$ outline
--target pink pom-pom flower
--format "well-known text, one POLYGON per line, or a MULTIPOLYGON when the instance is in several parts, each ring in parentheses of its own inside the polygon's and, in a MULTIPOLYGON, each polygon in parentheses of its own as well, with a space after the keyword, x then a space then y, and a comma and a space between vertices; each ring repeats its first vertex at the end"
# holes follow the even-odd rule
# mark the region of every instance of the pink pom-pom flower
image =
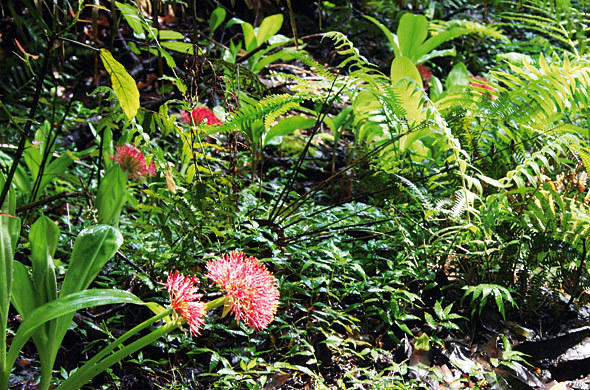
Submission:
POLYGON ((192 112, 192 122, 191 119, 191 115, 185 111, 181 112, 181 117, 184 122, 188 124, 194 123, 196 125, 202 124, 206 119, 206 124, 211 125, 222 124, 221 120, 217 117, 213 111, 205 107, 195 107, 192 112))
POLYGON ((155 166, 153 162, 148 166, 147 166, 145 158, 142 152, 130 144, 121 145, 116 147, 116 152, 112 158, 114 161, 118 162, 122 169, 128 173, 131 180, 140 180, 148 175, 153 176, 155 173, 155 166))
POLYGON ((191 334, 195 336, 200 335, 200 329, 204 324, 204 317, 206 313, 205 303, 199 301, 202 295, 197 293, 198 289, 194 286, 197 280, 195 277, 189 277, 176 271, 174 271, 169 274, 167 281, 163 286, 167 287, 170 298, 170 304, 174 311, 188 323, 191 334))
POLYGON ((242 252, 235 252, 223 256, 219 259, 211 261, 207 264, 208 275, 225 293, 232 312, 238 322, 244 320, 247 325, 257 330, 265 328, 272 322, 277 311, 279 294, 278 288, 274 278, 265 265, 261 264, 257 258, 245 256, 242 252))

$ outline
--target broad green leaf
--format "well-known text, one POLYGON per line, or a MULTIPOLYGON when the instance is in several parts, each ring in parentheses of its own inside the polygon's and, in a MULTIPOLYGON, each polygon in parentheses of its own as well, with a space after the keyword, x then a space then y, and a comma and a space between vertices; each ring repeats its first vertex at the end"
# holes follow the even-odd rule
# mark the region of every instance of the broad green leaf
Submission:
POLYGON ((492 186, 499 188, 505 188, 510 186, 505 184, 497 180, 484 175, 478 174, 475 175, 479 178, 479 179, 492 186))
POLYGON ((453 87, 462 86, 467 86, 470 84, 469 77, 469 73, 464 63, 459 62, 452 68, 449 74, 445 83, 445 88, 448 90, 453 87))
MULTIPOLYGON (((15 211, 16 201, 14 193, 10 188, 2 205, 0 205, 0 298, 0 388, 8 388, 8 378, 11 365, 6 365, 6 332, 13 280, 13 260, 17 242, 20 231, 20 224, 19 220, 15 215, 15 211)), ((6 185, 6 180, 4 174, 0 171, 0 190, 6 185)))
POLYGON ((437 327, 437 324, 433 317, 430 313, 426 312, 425 311, 424 316, 425 320, 430 327, 434 329, 438 328, 437 327))
POLYGON ((69 267, 62 285, 60 296, 66 295, 86 289, 104 266, 108 260, 112 258, 123 242, 122 234, 117 229, 108 225, 97 225, 81 231, 76 239, 69 263, 69 267))
POLYGON ((75 312, 79 310, 95 306, 125 303, 144 304, 139 298, 130 292, 120 290, 98 289, 91 289, 63 296, 51 302, 45 304, 31 312, 28 318, 21 323, 11 344, 7 359, 7 367, 12 367, 21 349, 38 328, 45 323, 54 319, 66 317, 72 318, 75 312))
POLYGON ((316 122, 316 118, 307 117, 299 116, 290 116, 292 117, 283 118, 266 133, 264 140, 264 145, 270 144, 274 138, 287 135, 298 129, 308 129, 314 126, 316 122))
POLYGON ((161 55, 165 60, 167 65, 172 69, 173 69, 176 67, 176 63, 173 58, 167 51, 160 47, 158 47, 158 50, 161 55))
POLYGON ((170 30, 158 30, 158 38, 161 40, 183 40, 185 36, 181 33, 176 31, 170 30))
POLYGON ((100 49, 100 56, 104 66, 111 79, 113 89, 119 101, 121 106, 127 117, 130 120, 134 118, 140 106, 139 93, 135 80, 131 76, 119 62, 115 60, 110 52, 105 49, 100 49))
POLYGON ((505 315, 505 311, 502 294, 501 293, 500 291, 495 291, 494 293, 496 304, 504 320, 506 319, 505 315))
POLYGON ((443 319, 446 317, 442 308, 441 302, 437 300, 435 303, 434 308, 435 313, 436 315, 439 319, 443 319))
POLYGON ((226 17, 226 13, 225 9, 221 7, 218 7, 211 13, 209 21, 210 35, 214 35, 213 34, 221 24, 222 24, 226 17))
POLYGON ((177 41, 162 41, 164 42, 160 42, 161 46, 171 50, 179 52, 185 54, 194 55, 194 46, 192 43, 177 41))
POLYGON ((68 167, 73 163, 73 159, 66 153, 61 155, 61 156, 47 164, 42 177, 37 194, 37 198, 40 196, 44 188, 58 177, 64 175, 68 167))
POLYGON ((415 61, 421 56, 418 52, 418 49, 426 39, 428 32, 428 20, 422 15, 414 15, 410 13, 405 13, 401 18, 398 26, 397 33, 401 54, 402 55, 408 57, 410 60, 415 61))
POLYGON ((263 70, 267 65, 279 60, 286 61, 293 59, 293 55, 291 49, 282 49, 275 53, 268 55, 261 55, 259 60, 252 62, 256 64, 250 69, 253 73, 257 74, 263 70))
POLYGON ((391 67, 391 78, 392 84, 396 84, 400 80, 405 77, 413 79, 422 89, 423 86, 422 79, 418 70, 412 61, 408 57, 404 56, 400 56, 395 58, 392 62, 391 67))
POLYGON ((257 47, 258 47, 255 33, 253 28, 252 25, 246 22, 242 22, 241 25, 244 36, 245 48, 246 51, 249 51, 253 50, 257 47))
POLYGON ((415 64, 422 64, 434 58, 445 56, 455 56, 456 52, 455 48, 449 48, 451 49, 435 50, 434 50, 419 57, 415 60, 415 64))
POLYGON ((60 232, 56 224, 50 219, 42 215, 31 227, 29 235, 29 239, 31 247, 31 260, 33 273, 32 277, 39 305, 55 299, 57 296, 57 286, 55 273, 53 259, 57 246, 60 232))
POLYGON ((115 4, 120 11, 123 16, 128 24, 134 32, 136 34, 139 36, 143 36, 143 23, 138 11, 135 7, 115 1, 115 4))
POLYGON ((279 31, 282 26, 283 22, 283 14, 276 14, 267 17, 263 19, 260 26, 257 30, 256 34, 256 38, 257 46, 260 46, 267 41, 274 35, 279 31))
MULTIPOLYGON (((115 228, 107 225, 99 225, 82 230, 76 239, 72 253, 70 258, 69 267, 64 280, 60 294, 61 298, 87 289, 110 258, 112 258, 123 242, 122 234, 115 228)), ((58 320, 55 347, 58 348, 73 318, 73 314, 69 314, 63 316, 58 320)))
POLYGON ((472 31, 466 28, 462 27, 453 27, 448 30, 443 31, 430 38, 420 45, 416 50, 415 54, 417 59, 429 53, 437 47, 444 43, 460 36, 472 33, 472 31))
POLYGON ((11 302, 19 314, 23 319, 27 319, 30 313, 34 311, 38 306, 35 290, 27 267, 18 261, 13 261, 13 289, 11 297, 11 302))
POLYGON ((418 337, 415 338, 415 342, 414 346, 416 350, 421 351, 430 351, 430 340, 427 334, 426 333, 422 333, 422 335, 418 337))
POLYGON ((124 204, 127 198, 127 174, 121 168, 119 164, 113 163, 108 169, 99 187, 96 201, 96 205, 98 212, 98 222, 102 224, 106 224, 114 226, 118 226, 120 215, 124 204))

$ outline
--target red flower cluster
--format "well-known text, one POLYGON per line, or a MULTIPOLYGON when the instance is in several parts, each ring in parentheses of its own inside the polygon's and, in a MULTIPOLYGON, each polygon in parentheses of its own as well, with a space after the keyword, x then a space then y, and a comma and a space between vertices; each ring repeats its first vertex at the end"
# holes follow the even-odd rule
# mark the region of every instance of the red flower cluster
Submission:
POLYGON ((145 158, 142 152, 130 144, 121 145, 116 147, 116 152, 112 158, 114 161, 118 162, 122 169, 128 172, 130 179, 135 180, 141 179, 148 175, 153 176, 155 173, 155 166, 153 162, 148 166, 147 166, 145 158))
POLYGON ((213 111, 205 107, 195 107, 192 112, 192 122, 191 117, 186 111, 181 112, 181 116, 183 121, 188 124, 193 124, 198 125, 202 123, 206 120, 206 124, 210 125, 221 124, 222 122, 217 117, 213 111))
POLYGON ((225 292, 237 321, 244 320, 247 325, 258 330, 267 327, 274 318, 278 305, 279 292, 275 279, 265 266, 253 257, 246 257, 242 252, 235 252, 212 261, 207 264, 208 275, 225 292))
POLYGON ((204 325, 204 318, 206 311, 204 303, 199 301, 203 294, 197 294, 198 289, 194 286, 196 282, 196 277, 188 277, 176 271, 174 271, 169 274, 167 282, 163 284, 167 287, 170 298, 171 307, 189 324, 190 331, 195 337, 200 334, 199 329, 204 325))
MULTIPOLYGON (((489 85, 487 85, 488 81, 485 77, 481 76, 475 76, 474 79, 482 82, 483 83, 479 83, 476 81, 472 81, 471 84, 472 87, 483 89, 494 92, 496 91, 494 88, 489 85)), ((497 96, 492 94, 488 94, 492 100, 497 99, 497 96)))

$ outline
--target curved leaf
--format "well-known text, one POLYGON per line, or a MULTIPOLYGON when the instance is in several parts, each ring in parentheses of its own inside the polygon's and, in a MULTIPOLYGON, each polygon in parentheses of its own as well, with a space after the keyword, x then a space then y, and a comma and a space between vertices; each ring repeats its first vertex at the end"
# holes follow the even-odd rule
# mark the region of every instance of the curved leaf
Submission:
POLYGON ((33 283, 39 299, 39 303, 44 303, 52 300, 57 297, 57 287, 53 261, 53 257, 57 247, 59 234, 60 234, 58 227, 52 220, 42 215, 31 227, 29 235, 29 239, 31 247, 31 259, 33 274, 33 283))
POLYGON ((256 40, 257 46, 260 46, 264 43, 279 31, 282 26, 283 22, 283 14, 276 14, 264 18, 261 24, 256 33, 256 40))
POLYGON ((398 26, 397 33, 401 54, 409 58, 413 61, 416 61, 422 55, 417 51, 425 40, 428 34, 428 20, 422 15, 415 15, 410 13, 406 13, 401 18, 398 26))
POLYGON ((76 239, 70 260, 69 267, 64 280, 61 291, 60 296, 64 296, 73 293, 86 289, 91 283, 109 259, 113 257, 116 252, 123 242, 122 234, 116 228, 106 225, 98 225, 82 230, 76 239))
POLYGON ((401 56, 402 54, 399 47, 398 38, 395 34, 390 31, 386 26, 376 19, 372 17, 367 15, 363 15, 364 18, 370 21, 376 25, 385 35, 387 39, 391 45, 393 49, 395 57, 401 56))
POLYGON ((91 289, 61 297, 51 302, 47 303, 30 313, 29 317, 24 320, 19 327, 8 351, 6 367, 11 368, 17 358, 20 351, 30 337, 34 334, 38 327, 51 320, 65 316, 73 315, 76 311, 95 306, 124 303, 143 304, 143 301, 133 294, 127 291, 110 289, 91 289))
POLYGON ((100 57, 106 70, 110 76, 113 89, 120 103, 121 107, 129 120, 133 119, 137 113, 140 105, 139 98, 139 91, 135 81, 120 63, 116 60, 108 50, 104 49, 100 49, 100 57))

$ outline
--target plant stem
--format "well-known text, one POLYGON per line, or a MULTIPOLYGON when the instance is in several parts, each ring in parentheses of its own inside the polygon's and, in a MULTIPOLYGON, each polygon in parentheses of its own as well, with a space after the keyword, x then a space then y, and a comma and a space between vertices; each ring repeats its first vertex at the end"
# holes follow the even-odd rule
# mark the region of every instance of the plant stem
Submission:
POLYGON ((47 47, 45 51, 43 63, 40 74, 38 75, 37 80, 36 89, 32 105, 19 142, 18 147, 13 159, 10 170, 6 178, 4 185, 0 194, 0 205, 2 205, 6 197, 20 160, 24 151, 26 142, 30 135, 30 132, 35 114, 37 109, 44 81, 48 71, 51 50, 55 39, 52 36, 47 43, 47 47))
POLYGON ((167 310, 150 318, 127 332, 98 353, 81 367, 57 388, 60 390, 76 390, 89 381, 94 377, 116 363, 140 349, 141 349, 178 327, 178 322, 171 322, 152 332, 130 344, 120 349, 116 352, 108 356, 107 355, 129 338, 156 322, 172 313, 172 309, 167 310))
POLYGON ((217 307, 223 306, 225 303, 227 299, 227 297, 226 296, 222 296, 218 298, 217 298, 212 301, 208 302, 205 306, 206 311, 209 311, 217 307))
POLYGON ((177 322, 171 322, 128 345, 120 349, 116 352, 93 365, 86 364, 77 371, 58 387, 58 390, 78 390, 86 383, 99 374, 126 357, 147 346, 178 327, 177 322))

